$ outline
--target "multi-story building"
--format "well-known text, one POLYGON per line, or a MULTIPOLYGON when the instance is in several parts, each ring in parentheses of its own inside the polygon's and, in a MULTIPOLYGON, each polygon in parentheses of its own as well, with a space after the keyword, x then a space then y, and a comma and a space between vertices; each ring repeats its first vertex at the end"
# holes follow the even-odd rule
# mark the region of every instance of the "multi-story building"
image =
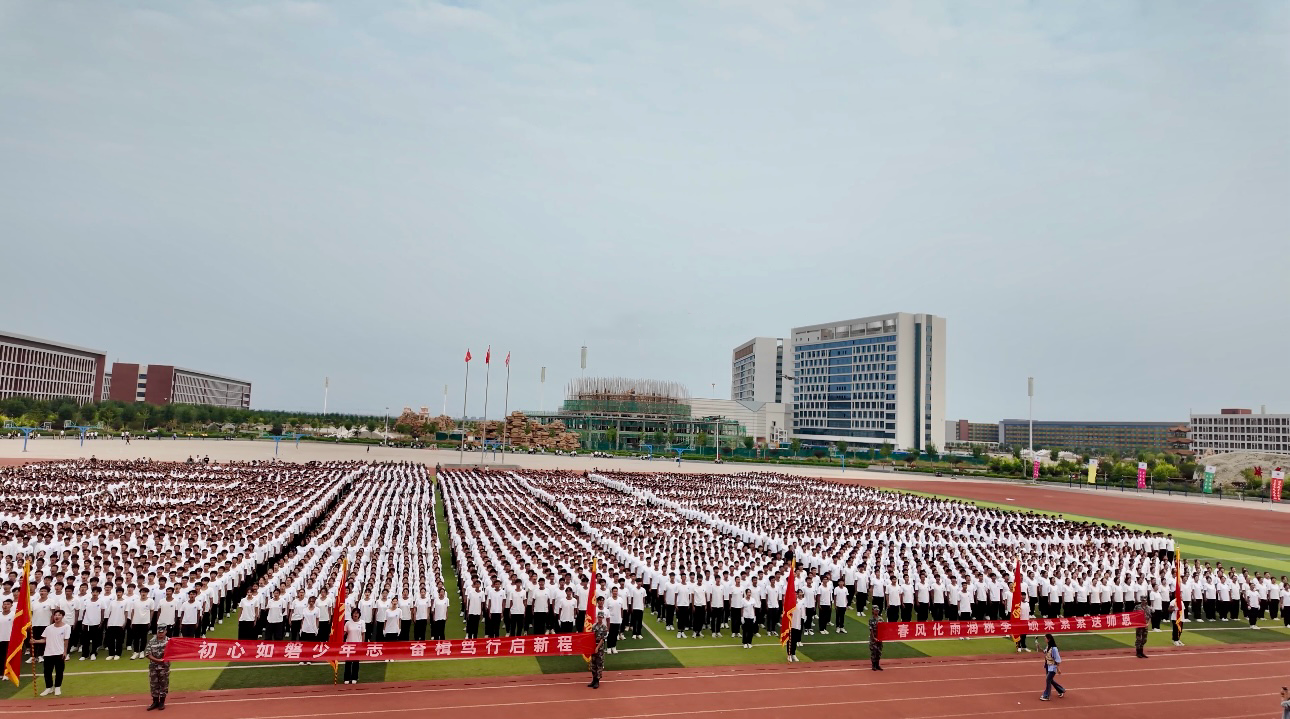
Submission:
POLYGON ((928 314, 896 313, 793 328, 791 335, 792 377, 792 436, 809 447, 841 442, 872 447, 890 443, 897 449, 927 449, 929 445, 944 447, 945 358, 946 344, 945 319, 928 314))
POLYGON ((785 395, 785 385, 789 386, 787 395, 791 396, 791 374, 786 377, 783 367, 784 339, 768 337, 757 337, 739 346, 732 353, 732 379, 730 400, 750 402, 781 403, 785 395))
POLYGON ((1199 455, 1205 455, 1237 451, 1255 451, 1290 454, 1290 414, 1254 414, 1250 409, 1223 409, 1217 414, 1191 414, 1190 426, 1191 449, 1199 455))
POLYGON ((208 405, 244 409, 250 408, 251 382, 167 365, 151 365, 115 362, 112 367, 110 399, 123 402, 144 402, 155 405, 176 404, 208 405))
MULTIPOLYGON (((1177 421, 1159 422, 1091 421, 1037 421, 1033 423, 1035 449, 1057 449, 1071 451, 1117 451, 1123 453, 1135 453, 1139 451, 1164 452, 1171 449, 1171 435, 1181 423, 1177 421)), ((998 423, 998 438, 1003 446, 1023 449, 1028 448, 1030 423, 1025 419, 1005 419, 998 423)))
POLYGON ((965 419, 946 422, 946 440, 948 444, 977 444, 985 446, 997 446, 1000 442, 999 427, 998 423, 987 423, 971 422, 965 419))
POLYGON ((70 398, 81 404, 98 401, 101 397, 106 360, 104 352, 37 338, 8 333, 0 333, 0 398, 25 397, 42 400, 70 398))

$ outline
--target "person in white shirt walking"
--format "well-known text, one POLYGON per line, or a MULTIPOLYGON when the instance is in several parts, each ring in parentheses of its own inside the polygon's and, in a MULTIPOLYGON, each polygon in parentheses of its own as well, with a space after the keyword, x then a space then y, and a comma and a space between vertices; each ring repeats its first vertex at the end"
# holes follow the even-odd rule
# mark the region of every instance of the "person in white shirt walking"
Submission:
POLYGON ((35 639, 33 643, 43 648, 42 657, 44 677, 46 688, 41 692, 40 696, 60 695, 66 661, 68 657, 71 627, 63 622, 65 614, 62 609, 55 609, 51 614, 52 623, 46 627, 41 638, 35 639))

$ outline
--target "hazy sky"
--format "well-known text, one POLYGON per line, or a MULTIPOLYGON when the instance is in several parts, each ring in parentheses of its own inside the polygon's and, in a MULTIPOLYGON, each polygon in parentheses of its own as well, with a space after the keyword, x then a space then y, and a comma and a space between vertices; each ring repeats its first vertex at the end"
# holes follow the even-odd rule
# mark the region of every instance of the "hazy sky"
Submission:
MULTIPOLYGON (((319 410, 329 374, 332 410, 373 411, 421 404, 461 412, 463 352, 495 349, 490 416, 501 414, 504 353, 513 352, 510 407, 538 407, 538 366, 549 366, 544 404, 553 407, 588 344, 591 373, 684 381, 697 396, 728 396, 731 349, 753 335, 785 335, 789 327, 901 310, 948 317, 948 417, 987 421, 1025 415, 1025 375, 1038 377, 1038 418, 1167 420, 1231 405, 1290 412, 1290 5, 1284 2, 790 2, 786 0, 357 3, 0 1, 0 263, 6 310, 0 328, 105 349, 111 359, 174 364, 252 379, 255 407, 319 410)), ((471 373, 471 415, 482 411, 482 365, 471 373)))

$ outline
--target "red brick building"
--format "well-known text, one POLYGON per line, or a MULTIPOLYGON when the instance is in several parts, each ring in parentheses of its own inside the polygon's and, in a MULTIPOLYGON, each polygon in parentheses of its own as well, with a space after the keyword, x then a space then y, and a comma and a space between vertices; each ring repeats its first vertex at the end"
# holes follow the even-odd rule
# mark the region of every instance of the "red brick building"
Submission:
POLYGON ((246 409, 250 407, 251 385, 248 381, 166 365, 151 365, 115 362, 112 366, 108 398, 119 402, 145 402, 154 406, 174 403, 217 406, 246 409))

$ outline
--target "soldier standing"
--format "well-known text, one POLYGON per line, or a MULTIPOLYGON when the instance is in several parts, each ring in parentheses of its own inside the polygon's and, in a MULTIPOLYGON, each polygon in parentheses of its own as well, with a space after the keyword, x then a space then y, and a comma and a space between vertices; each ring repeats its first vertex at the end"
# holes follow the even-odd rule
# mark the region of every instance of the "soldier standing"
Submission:
POLYGON ((594 689, 598 689, 604 666, 604 659, 609 631, 607 619, 603 611, 604 597, 596 597, 597 612, 596 621, 592 628, 592 632, 595 643, 595 649, 591 657, 590 666, 592 681, 587 686, 594 689))
MULTIPOLYGON (((1137 628, 1135 634, 1135 650, 1137 658, 1148 658, 1144 651, 1148 636, 1148 630, 1146 624, 1137 628)), ((1139 599, 1137 605, 1136 610, 1144 613, 1144 617, 1149 615, 1150 611, 1146 595, 1144 593, 1139 599)))
POLYGON ((882 642, 877 636, 877 627, 879 622, 878 613, 876 611, 870 614, 869 623, 869 647, 871 658, 872 671, 882 671, 880 664, 882 649, 882 642))

